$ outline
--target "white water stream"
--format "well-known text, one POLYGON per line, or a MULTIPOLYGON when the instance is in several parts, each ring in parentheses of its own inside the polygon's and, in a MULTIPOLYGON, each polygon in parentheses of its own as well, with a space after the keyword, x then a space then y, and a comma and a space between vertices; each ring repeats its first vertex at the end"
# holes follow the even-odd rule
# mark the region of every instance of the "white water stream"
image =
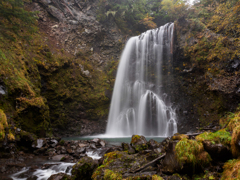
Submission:
MULTIPOLYGON (((60 173, 64 173, 68 175, 71 175, 72 168, 75 164, 76 163, 72 163, 54 162, 49 162, 46 164, 53 164, 48 167, 50 168, 44 169, 37 169, 33 172, 31 172, 29 167, 25 167, 20 171, 10 176, 13 180, 26 180, 29 178, 33 177, 33 179, 40 180, 47 180, 52 175, 60 173)), ((87 154, 86 155, 92 158, 97 160, 101 158, 101 156, 99 156, 98 152, 89 151, 85 153, 87 154)))
POLYGON ((132 134, 136 134, 148 136, 162 136, 164 137, 169 136, 177 132, 177 127, 175 110, 164 102, 164 98, 167 94, 162 93, 163 83, 163 69, 165 70, 171 71, 169 64, 172 58, 172 51, 174 23, 169 23, 159 28, 151 30, 149 30, 139 36, 133 37, 128 41, 122 54, 115 83, 107 126, 106 135, 114 137, 131 136, 132 134), (167 67, 163 67, 163 65, 167 65, 167 67))

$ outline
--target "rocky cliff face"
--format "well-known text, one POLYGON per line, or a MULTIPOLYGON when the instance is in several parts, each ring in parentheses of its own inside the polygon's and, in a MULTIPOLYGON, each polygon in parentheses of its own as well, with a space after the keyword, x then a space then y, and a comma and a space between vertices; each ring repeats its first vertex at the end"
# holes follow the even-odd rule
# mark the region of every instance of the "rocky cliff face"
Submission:
MULTIPOLYGON (((192 37, 194 27, 191 22, 185 19, 179 19, 175 24, 175 44, 173 56, 173 81, 171 82, 172 90, 169 94, 170 94, 175 105, 178 118, 178 128, 179 132, 184 133, 192 131, 195 131, 200 128, 218 128, 219 124, 219 119, 227 113, 225 112, 233 112, 238 107, 238 103, 240 99, 239 88, 239 64, 240 60, 237 58, 234 60, 227 59, 223 62, 218 61, 217 59, 210 63, 202 61, 194 62, 189 59, 191 58, 186 56, 186 47, 198 44, 201 40, 196 36, 192 37), (218 71, 212 72, 212 71, 215 67, 218 71)), ((210 41, 219 36, 207 29, 204 34, 210 41)))
MULTIPOLYGON (((56 48, 65 50, 70 54, 76 57, 80 56, 84 59, 87 55, 87 61, 94 63, 98 69, 103 69, 112 60, 118 60, 126 39, 114 22, 110 14, 107 21, 103 24, 96 20, 98 5, 98 1, 81 1, 71 0, 67 1, 47 0, 34 1, 30 6, 31 10, 39 11, 39 25, 41 30, 46 33, 50 41, 56 48)), ((189 33, 191 33, 191 24, 184 19, 180 19, 176 24, 175 29, 175 45, 173 53, 173 72, 170 76, 171 82, 166 82, 166 86, 171 87, 170 92, 166 92, 174 103, 178 118, 178 128, 180 132, 185 133, 191 131, 195 131, 197 127, 201 127, 206 126, 213 127, 218 125, 219 118, 223 115, 225 111, 233 111, 237 106, 237 102, 239 98, 237 89, 238 83, 237 78, 226 77, 219 79, 210 80, 205 77, 207 67, 199 65, 193 65, 189 58, 184 55, 184 50, 189 33)), ((44 96, 47 96, 50 104, 50 109, 54 109, 68 115, 64 118, 60 118, 62 122, 72 122, 63 134, 67 134, 72 135, 76 134, 81 135, 104 132, 106 120, 99 120, 99 116, 92 117, 87 115, 86 111, 92 108, 83 103, 80 109, 70 105, 71 107, 68 111, 62 112, 61 107, 55 108, 58 101, 64 102, 63 107, 67 107, 69 103, 65 98, 59 97, 59 93, 53 94, 46 91, 44 96), (91 121, 94 119, 98 121, 91 121)), ((50 110, 50 117, 55 121, 59 121, 60 116, 50 110)), ((230 62, 227 66, 234 71, 239 69, 235 62, 230 62)), ((197 38, 193 38, 187 43, 194 44, 199 43, 197 38)), ((89 70, 81 69, 88 76, 89 70)), ((101 118, 106 119, 106 114, 101 118)), ((110 103, 110 100, 104 104, 110 103)), ((58 127, 55 132, 58 132, 58 127)))
MULTIPOLYGON (((117 62, 120 56, 125 40, 123 36, 113 21, 110 15, 106 24, 100 24, 96 19, 96 11, 98 7, 98 1, 83 1, 71 0, 67 1, 55 0, 42 0, 34 2, 28 6, 33 11, 39 11, 39 26, 41 31, 45 33, 51 45, 57 49, 61 49, 67 52, 71 56, 82 59, 82 63, 75 63, 71 62, 67 63, 56 71, 52 72, 40 66, 42 82, 42 95, 47 98, 50 110, 50 119, 53 126, 53 134, 62 136, 87 135, 101 133, 105 133, 106 122, 111 95, 112 85, 108 77, 102 77, 98 85, 92 82, 99 78, 95 76, 104 76, 99 72, 106 72, 110 70, 109 65, 111 61, 117 62), (92 70, 95 71, 93 75, 86 64, 87 63, 93 65, 92 70), (68 95, 64 95, 64 91, 69 91, 68 95), (104 87, 104 83, 108 83, 108 87, 104 87), (101 95, 95 94, 100 91, 101 95), (81 73, 83 76, 76 75, 81 73), (66 87, 62 86, 63 83, 66 87), (53 87, 53 81, 55 84, 53 87)), ((109 75, 114 74, 116 67, 114 67, 109 75)))
POLYGON ((97 63, 101 67, 105 64, 112 59, 119 59, 120 54, 123 40, 123 36, 115 24, 109 16, 109 21, 104 24, 100 24, 96 19, 96 11, 98 7, 98 1, 92 0, 93 1, 70 0, 66 1, 58 0, 40 0, 38 1, 34 1, 30 6, 31 10, 35 11, 39 11, 39 26, 41 30, 45 33, 52 42, 54 46, 58 48, 62 48, 71 54, 77 56, 78 53, 91 52, 91 57, 88 59, 97 63))
MULTIPOLYGON (((108 14, 107 21, 100 23, 96 20, 98 5, 98 1, 90 1, 70 0, 66 1, 56 0, 39 0, 26 5, 30 10, 39 12, 38 24, 41 31, 35 41, 31 46, 20 42, 11 50, 11 54, 16 54, 9 64, 4 62, 4 69, 12 69, 13 71, 4 71, 0 79, 0 108, 6 113, 8 121, 27 131, 43 136, 50 132, 57 136, 92 135, 105 132, 106 122, 117 65, 122 49, 128 37, 123 35, 115 23, 112 14, 108 14)), ((239 98, 239 79, 238 74, 240 61, 238 57, 233 61, 226 61, 219 64, 219 70, 224 73, 217 77, 208 66, 206 62, 193 63, 184 53, 186 43, 194 45, 200 41, 197 37, 188 38, 192 31, 191 23, 183 19, 175 23, 175 38, 174 43, 172 69, 170 74, 166 73, 169 77, 165 79, 166 93, 176 109, 178 120, 178 130, 183 133, 190 131, 195 131, 197 127, 209 126, 211 128, 218 125, 219 118, 227 111, 234 111, 238 104, 239 98)), ((205 32, 206 36, 214 39, 216 34, 209 32, 205 32)), ((1 46, 4 53, 9 54, 8 50, 1 46)))

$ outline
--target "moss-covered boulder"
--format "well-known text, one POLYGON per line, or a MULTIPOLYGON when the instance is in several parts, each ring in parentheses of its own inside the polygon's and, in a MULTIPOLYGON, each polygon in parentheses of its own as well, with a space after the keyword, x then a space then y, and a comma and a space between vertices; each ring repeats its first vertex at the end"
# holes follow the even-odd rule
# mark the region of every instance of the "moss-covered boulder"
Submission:
POLYGON ((94 171, 97 167, 98 166, 98 162, 94 160, 90 157, 84 157, 74 165, 72 171, 72 179, 75 180, 81 179, 82 180, 91 180, 91 177, 94 171))
POLYGON ((236 160, 230 160, 226 163, 225 163, 223 167, 224 171, 223 171, 221 180, 235 180, 240 179, 240 160, 238 159, 234 159, 236 160))
POLYGON ((123 180, 162 180, 164 179, 160 176, 156 174, 152 175, 147 173, 145 174, 141 173, 143 174, 139 174, 129 177, 128 177, 123 180))
POLYGON ((224 162, 232 158, 232 155, 230 147, 231 139, 231 134, 227 131, 224 129, 218 131, 213 133, 211 132, 206 132, 201 134, 196 137, 196 141, 197 140, 203 143, 204 147, 204 148, 210 155, 213 160, 218 161, 222 161, 224 162))
POLYGON ((112 170, 106 169, 104 173, 104 179, 109 180, 122 180, 122 175, 119 173, 114 173, 112 170))
POLYGON ((103 164, 96 169, 92 176, 92 179, 96 180, 103 179, 110 174, 115 175, 113 174, 125 175, 130 178, 132 174, 128 174, 128 173, 133 171, 146 164, 157 157, 159 156, 155 154, 145 153, 147 154, 138 154, 140 153, 134 154, 128 154, 128 152, 113 151, 115 152, 111 152, 104 155, 104 159, 103 164))
POLYGON ((196 135, 196 140, 197 140, 201 142, 205 141, 206 140, 210 141, 217 144, 218 143, 220 143, 227 146, 230 146, 231 140, 231 134, 227 131, 225 130, 227 129, 222 129, 214 133, 210 132, 205 132, 197 136, 196 135))
POLYGON ((184 138, 176 144, 175 150, 176 154, 176 157, 181 167, 180 172, 184 172, 189 174, 197 172, 201 172, 203 169, 203 167, 206 167, 210 165, 211 160, 212 160, 210 156, 204 149, 204 147, 202 143, 194 140, 189 140, 184 138))
POLYGON ((144 136, 134 135, 133 134, 130 145, 137 151, 135 152, 139 152, 143 150, 146 150, 148 147, 146 138, 144 136))
POLYGON ((172 140, 180 140, 185 139, 183 138, 189 139, 189 136, 188 136, 184 134, 181 134, 177 133, 172 136, 172 140))
POLYGON ((27 131, 22 130, 18 128, 15 131, 16 140, 17 144, 21 151, 22 150, 26 152, 32 151, 33 150, 33 146, 31 145, 36 144, 37 144, 37 136, 35 134, 27 132, 27 131))
POLYGON ((42 97, 33 97, 29 98, 21 97, 20 98, 16 98, 17 104, 17 116, 15 117, 15 121, 26 131, 42 136, 45 136, 50 124, 49 113, 49 107, 48 107, 46 98, 42 97))

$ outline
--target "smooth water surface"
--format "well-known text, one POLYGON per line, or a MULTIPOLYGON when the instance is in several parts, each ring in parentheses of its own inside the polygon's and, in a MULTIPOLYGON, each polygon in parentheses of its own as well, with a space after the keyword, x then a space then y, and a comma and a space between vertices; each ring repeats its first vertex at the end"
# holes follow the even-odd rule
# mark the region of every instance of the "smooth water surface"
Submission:
MULTIPOLYGON (((126 143, 130 143, 131 141, 131 137, 109 137, 98 135, 100 136, 91 136, 81 137, 77 136, 75 137, 71 137, 61 138, 64 140, 91 140, 95 138, 99 138, 106 141, 108 144, 106 145, 112 145, 117 146, 121 145, 122 142, 126 143)), ((157 141, 157 142, 161 142, 167 137, 146 137, 147 141, 150 141, 148 140, 153 139, 157 141)))

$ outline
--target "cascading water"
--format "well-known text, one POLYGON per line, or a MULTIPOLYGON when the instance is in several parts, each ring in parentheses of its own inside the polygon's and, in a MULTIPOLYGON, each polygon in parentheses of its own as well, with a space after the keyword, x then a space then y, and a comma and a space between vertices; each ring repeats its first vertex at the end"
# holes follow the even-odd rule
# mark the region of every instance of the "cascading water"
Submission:
MULTIPOLYGON (((114 88, 106 132, 107 135, 116 137, 121 136, 130 136, 133 134, 139 134, 147 136, 168 136, 177 132, 176 115, 170 104, 169 107, 164 100, 163 88, 168 89, 163 86, 163 77, 164 72, 170 73, 172 69, 168 65, 172 58, 172 48, 174 23, 169 23, 157 29, 150 30, 136 37, 132 37, 127 43, 123 52, 118 69, 117 75, 114 88)), ((167 75, 164 79, 166 81, 167 75)))

